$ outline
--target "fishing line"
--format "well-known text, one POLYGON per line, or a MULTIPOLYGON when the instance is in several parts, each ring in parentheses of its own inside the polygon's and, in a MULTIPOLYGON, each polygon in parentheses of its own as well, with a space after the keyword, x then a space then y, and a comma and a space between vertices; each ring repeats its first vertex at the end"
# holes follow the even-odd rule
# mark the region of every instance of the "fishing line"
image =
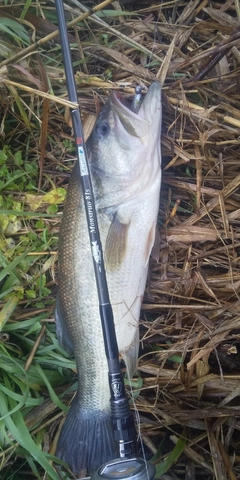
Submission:
POLYGON ((129 383, 131 398, 134 408, 135 420, 137 427, 137 432, 140 442, 142 454, 146 470, 146 472, 147 480, 151 480, 149 475, 148 464, 146 457, 143 440, 142 438, 141 429, 140 417, 136 404, 134 396, 129 369, 127 362, 126 365, 126 370, 129 383))

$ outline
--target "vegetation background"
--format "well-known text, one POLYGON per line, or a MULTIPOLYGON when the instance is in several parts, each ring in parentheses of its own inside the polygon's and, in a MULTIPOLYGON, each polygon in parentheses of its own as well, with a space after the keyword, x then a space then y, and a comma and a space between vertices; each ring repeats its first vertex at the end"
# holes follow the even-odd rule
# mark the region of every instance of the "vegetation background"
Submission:
MULTIPOLYGON (((128 389, 139 412, 141 432, 148 454, 157 465, 157 476, 166 479, 240 480, 239 430, 240 362, 240 280, 239 263, 240 241, 240 110, 239 82, 240 60, 240 0, 111 1, 102 2, 67 0, 65 6, 67 20, 71 22, 69 37, 86 138, 91 130, 97 114, 112 90, 117 90, 130 99, 138 83, 146 88, 155 80, 161 81, 163 89, 163 126, 162 130, 163 180, 159 213, 160 244, 158 261, 151 259, 147 287, 141 315, 141 343, 138 374, 128 389), (90 17, 86 9, 95 8, 90 17)), ((54 479, 71 479, 71 473, 53 460, 61 422, 76 388, 75 363, 59 345, 55 335, 54 306, 57 288, 57 250, 59 226, 67 184, 75 156, 60 43, 54 0, 33 0, 17 1, 5 0, 0 3, 0 365, 0 480, 54 479)))

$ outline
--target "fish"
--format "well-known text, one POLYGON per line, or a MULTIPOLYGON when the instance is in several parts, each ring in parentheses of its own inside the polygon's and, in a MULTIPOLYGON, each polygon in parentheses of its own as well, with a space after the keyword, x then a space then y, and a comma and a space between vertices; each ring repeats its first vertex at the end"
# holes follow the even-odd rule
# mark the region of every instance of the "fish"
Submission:
MULTIPOLYGON (((128 376, 132 376, 137 366, 139 343, 139 316, 147 278, 149 258, 154 245, 159 203, 161 180, 161 151, 160 144, 162 111, 161 104, 161 88, 159 82, 154 82, 150 87, 137 113, 131 110, 119 94, 112 93, 102 110, 86 145, 90 172, 93 189, 110 299, 112 307, 119 352, 125 363, 128 376)), ((56 331, 60 343, 76 360, 78 380, 78 389, 60 433, 56 455, 69 464, 72 471, 77 475, 83 471, 89 474, 106 462, 118 457, 118 446, 114 439, 110 408, 110 395, 107 363, 104 346, 99 311, 99 305, 81 186, 79 167, 76 163, 70 178, 61 222, 58 252, 58 290, 55 313, 56 331)))

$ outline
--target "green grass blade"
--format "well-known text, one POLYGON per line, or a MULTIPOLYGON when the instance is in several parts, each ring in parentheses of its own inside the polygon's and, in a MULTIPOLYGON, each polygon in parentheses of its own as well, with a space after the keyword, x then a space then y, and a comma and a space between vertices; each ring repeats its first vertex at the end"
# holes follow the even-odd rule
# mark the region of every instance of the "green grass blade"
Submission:
POLYGON ((12 37, 19 43, 20 40, 27 44, 29 44, 29 37, 26 31, 25 27, 16 21, 10 18, 1 17, 0 22, 0 31, 2 31, 12 37))
POLYGON ((57 213, 51 214, 36 212, 26 211, 10 210, 4 209, 0 209, 0 215, 8 215, 25 216, 33 218, 37 217, 48 218, 61 217, 61 214, 57 213))
POLYGON ((18 179, 27 175, 25 174, 27 173, 23 172, 21 173, 16 175, 12 177, 7 181, 6 182, 1 190, 6 189, 6 187, 12 183, 13 183, 18 179))
POLYGON ((19 302, 19 298, 17 295, 13 294, 5 304, 1 311, 0 312, 0 332, 1 332, 4 326, 14 311, 19 302))
POLYGON ((29 433, 22 416, 19 410, 15 412, 12 416, 5 417, 7 413, 8 413, 8 405, 5 394, 0 390, 0 412, 5 418, 4 422, 9 432, 17 443, 22 446, 25 450, 29 452, 34 459, 42 466, 52 480, 59 480, 59 477, 54 469, 50 464, 47 458, 47 455, 45 454, 37 447, 29 433))
POLYGON ((68 410, 68 407, 64 404, 61 401, 55 393, 50 383, 40 365, 36 365, 36 369, 39 374, 43 380, 45 384, 48 389, 50 397, 53 403, 56 405, 65 412, 69 411, 68 410))
POLYGON ((13 271, 16 266, 24 259, 31 250, 32 249, 27 249, 25 252, 15 258, 12 262, 8 263, 6 267, 0 272, 0 282, 9 274, 13 271))
POLYGON ((184 438, 180 437, 172 451, 164 461, 156 465, 156 478, 158 478, 169 470, 170 467, 177 461, 179 457, 182 453, 185 447, 186 441, 184 438))
POLYGON ((25 4, 21 13, 20 18, 23 19, 24 19, 26 14, 28 11, 28 10, 32 3, 32 0, 25 0, 24 4, 25 2, 25 4))

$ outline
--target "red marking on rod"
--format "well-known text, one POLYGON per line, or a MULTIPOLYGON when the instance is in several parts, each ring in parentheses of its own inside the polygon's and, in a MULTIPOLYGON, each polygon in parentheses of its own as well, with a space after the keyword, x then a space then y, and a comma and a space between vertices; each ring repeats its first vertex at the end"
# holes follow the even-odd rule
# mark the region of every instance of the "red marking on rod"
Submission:
POLYGON ((76 140, 76 144, 78 145, 82 145, 83 144, 83 140, 82 137, 77 137, 76 140))

